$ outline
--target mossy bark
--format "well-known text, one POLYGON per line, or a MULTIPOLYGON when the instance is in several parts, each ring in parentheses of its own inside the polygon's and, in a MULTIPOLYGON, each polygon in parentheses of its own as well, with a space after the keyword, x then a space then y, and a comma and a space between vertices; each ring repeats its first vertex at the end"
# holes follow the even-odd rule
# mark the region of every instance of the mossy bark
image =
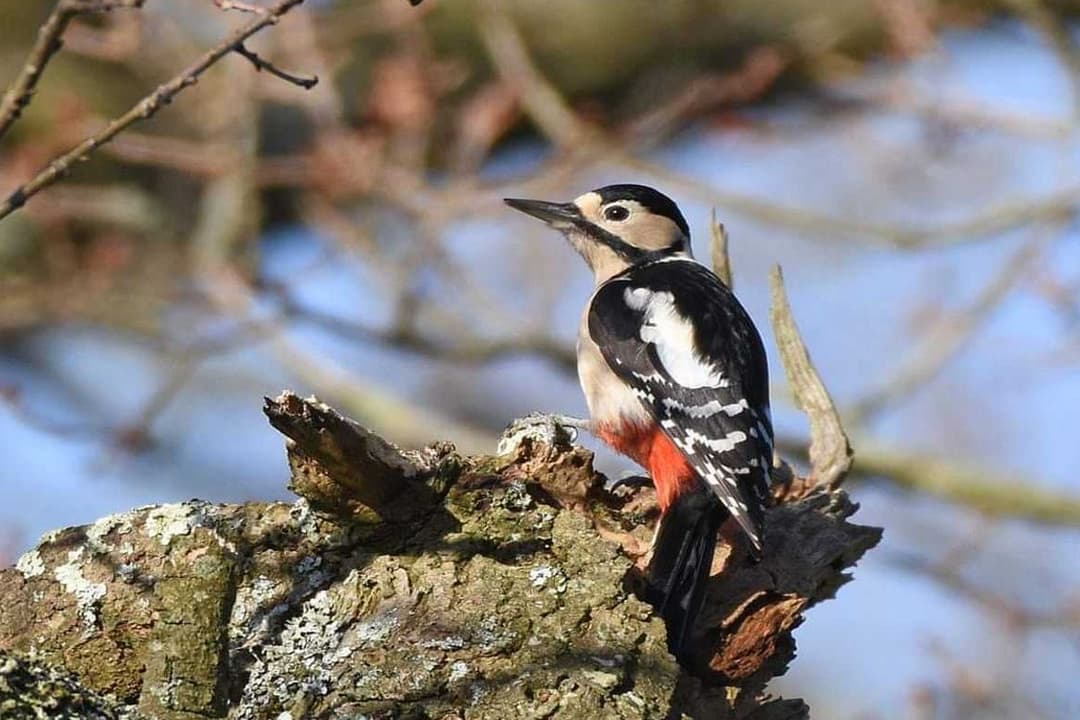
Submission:
MULTIPOLYGON (((198 502, 143 508, 49 535, 12 569, 0 571, 0 651, 26 653, 76 674, 87 692, 112 695, 112 710, 171 720, 202 718, 536 718, 807 717, 801 701, 766 700, 765 681, 783 671, 795 650, 790 634, 806 607, 831 595, 848 576, 842 572, 879 538, 879 531, 846 522, 854 507, 840 491, 790 499, 771 510, 766 559, 756 566, 738 552, 720 553, 700 638, 702 664, 691 676, 667 654, 664 625, 634 593, 655 507, 649 489, 611 495, 584 449, 528 437, 503 457, 460 458, 443 444, 417 453, 402 452, 318 403, 286 395, 267 406, 275 427, 287 427, 296 488, 314 487, 313 500, 221 506, 198 502), (379 450, 350 457, 336 451, 357 441, 379 450), (321 473, 319 482, 305 486, 311 472, 321 473), (357 496, 375 500, 361 508, 357 496)), ((0 683, 0 702, 12 701, 17 692, 0 683)))

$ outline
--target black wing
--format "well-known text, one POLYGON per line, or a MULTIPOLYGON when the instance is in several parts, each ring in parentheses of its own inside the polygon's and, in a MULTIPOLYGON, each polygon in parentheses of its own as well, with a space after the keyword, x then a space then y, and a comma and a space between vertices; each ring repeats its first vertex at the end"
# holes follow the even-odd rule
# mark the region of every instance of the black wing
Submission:
POLYGON ((650 413, 749 536, 756 549, 760 550, 760 530, 769 495, 769 469, 772 463, 773 433, 769 410, 767 362, 763 343, 747 312, 717 276, 694 260, 665 260, 633 268, 608 281, 595 294, 589 310, 588 329, 610 368, 633 389, 650 413))

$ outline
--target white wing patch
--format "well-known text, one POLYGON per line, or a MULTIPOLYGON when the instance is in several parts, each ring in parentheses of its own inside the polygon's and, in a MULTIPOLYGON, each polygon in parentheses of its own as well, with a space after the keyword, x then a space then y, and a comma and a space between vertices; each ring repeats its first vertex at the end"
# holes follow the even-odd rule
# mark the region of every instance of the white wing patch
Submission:
POLYGON ((725 381, 718 369, 710 363, 706 362, 695 352, 694 329, 689 320, 681 315, 676 308, 673 295, 669 292, 656 292, 641 287, 625 289, 624 300, 629 308, 643 313, 643 322, 640 332, 640 339, 655 346, 659 360, 669 375, 680 385, 686 388, 722 387, 725 381))
MULTIPOLYGON (((684 404, 673 398, 662 398, 662 405, 669 411, 676 411, 696 419, 707 418, 722 412, 731 418, 750 408, 746 397, 735 403, 725 404, 717 400, 712 400, 702 405, 690 405, 684 404)), ((751 427, 751 434, 756 437, 756 430, 751 427)))
POLYGON ((718 453, 726 453, 732 451, 740 443, 746 441, 747 437, 746 433, 739 430, 735 430, 728 433, 723 437, 709 437, 692 429, 688 429, 685 434, 692 443, 703 445, 718 453))

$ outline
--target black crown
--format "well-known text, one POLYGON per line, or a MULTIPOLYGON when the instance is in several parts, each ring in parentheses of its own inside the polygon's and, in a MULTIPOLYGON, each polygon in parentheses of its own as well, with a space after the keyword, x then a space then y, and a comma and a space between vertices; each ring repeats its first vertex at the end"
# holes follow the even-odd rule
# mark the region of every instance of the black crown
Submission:
POLYGON ((675 202, 664 194, 650 187, 637 184, 617 184, 603 187, 595 190, 605 204, 617 200, 634 200, 654 214, 666 217, 673 221, 688 239, 690 234, 687 222, 675 202))

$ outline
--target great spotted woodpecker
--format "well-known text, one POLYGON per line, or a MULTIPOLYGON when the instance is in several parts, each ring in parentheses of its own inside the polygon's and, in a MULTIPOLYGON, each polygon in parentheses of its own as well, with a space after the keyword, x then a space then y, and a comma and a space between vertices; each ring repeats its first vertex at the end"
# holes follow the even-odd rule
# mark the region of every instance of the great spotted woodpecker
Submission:
POLYGON ((560 230, 592 269, 597 284, 580 322, 577 350, 578 373, 591 415, 586 427, 613 448, 645 467, 654 482, 661 513, 650 564, 648 598, 667 621, 669 649, 684 663, 713 558, 718 530, 732 516, 748 537, 755 556, 760 554, 773 446, 766 357, 762 341, 748 313, 718 276, 692 258, 688 224, 673 200, 647 186, 624 184, 599 188, 567 204, 508 198, 505 203, 560 230))

